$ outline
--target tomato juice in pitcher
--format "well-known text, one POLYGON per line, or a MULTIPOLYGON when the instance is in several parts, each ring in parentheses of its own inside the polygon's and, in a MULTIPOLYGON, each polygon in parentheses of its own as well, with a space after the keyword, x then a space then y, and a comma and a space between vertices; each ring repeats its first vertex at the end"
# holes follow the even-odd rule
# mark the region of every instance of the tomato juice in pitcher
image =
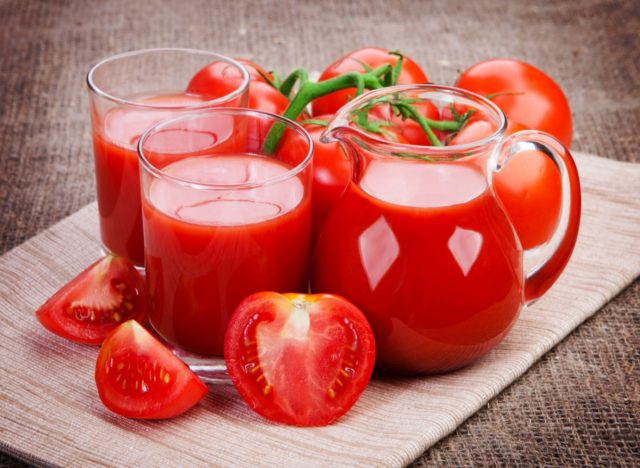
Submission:
POLYGON ((342 142, 354 159, 354 172, 351 182, 323 225, 313 256, 312 291, 340 294, 353 302, 365 312, 375 333, 379 367, 403 373, 438 373, 462 367, 476 360, 499 343, 514 324, 522 307, 559 274, 573 248, 579 216, 579 187, 574 165, 565 163, 566 155, 561 148, 529 131, 504 141, 504 116, 494 105, 478 96, 449 88, 426 85, 413 87, 399 87, 371 92, 344 107, 327 131, 342 142), (523 250, 509 218, 493 190, 491 177, 494 167, 508 159, 501 157, 508 148, 516 155, 530 143, 546 149, 559 167, 569 189, 563 204, 564 215, 554 239, 544 247, 546 256, 525 273, 523 250), (422 147, 379 140, 358 130, 352 119, 353 112, 371 105, 372 100, 390 96, 397 100, 399 93, 410 102, 428 99, 440 107, 454 103, 463 105, 494 120, 497 131, 488 138, 462 146, 422 147), (527 287, 543 283, 533 294, 528 294, 527 287), (555 262, 554 269, 544 268, 555 262))

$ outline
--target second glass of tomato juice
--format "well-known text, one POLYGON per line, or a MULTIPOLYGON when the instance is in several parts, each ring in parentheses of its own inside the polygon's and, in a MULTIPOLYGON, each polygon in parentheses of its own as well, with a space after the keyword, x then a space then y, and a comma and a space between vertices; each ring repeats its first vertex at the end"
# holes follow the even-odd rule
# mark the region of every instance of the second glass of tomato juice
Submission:
POLYGON ((102 244, 105 251, 124 257, 139 266, 143 266, 144 256, 140 199, 139 172, 136 146, 142 133, 158 122, 184 112, 221 106, 244 106, 248 98, 249 75, 240 64, 224 56, 200 50, 170 48, 141 50, 115 55, 96 64, 88 73, 87 80, 89 91, 96 175, 97 196, 102 244), (213 62, 221 62, 229 77, 222 86, 207 91, 207 96, 186 91, 193 76, 204 67, 213 62))
POLYGON ((311 221, 310 192, 313 146, 310 136, 298 124, 276 115, 239 108, 217 108, 201 112, 187 114, 158 124, 143 135, 138 146, 140 165, 145 253, 150 323, 161 336, 181 350, 204 355, 222 355, 225 330, 229 317, 243 298, 252 293, 264 290, 285 291, 303 291, 307 289, 311 221), (281 140, 272 137, 279 131, 284 132, 281 140))

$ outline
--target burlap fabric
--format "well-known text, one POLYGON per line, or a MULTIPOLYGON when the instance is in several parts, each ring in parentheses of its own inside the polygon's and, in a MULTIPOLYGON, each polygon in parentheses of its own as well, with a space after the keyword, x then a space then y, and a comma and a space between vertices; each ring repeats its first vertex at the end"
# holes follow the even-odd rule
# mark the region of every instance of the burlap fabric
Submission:
MULTIPOLYGON (((0 163, 0 250, 4 252, 95 198, 84 76, 96 59, 124 50, 161 46, 189 46, 257 59, 263 65, 285 71, 299 65, 318 70, 346 51, 360 45, 379 45, 402 51, 422 64, 433 82, 452 83, 458 70, 487 57, 502 56, 522 58, 549 72, 566 91, 574 112, 574 148, 616 159, 639 160, 639 112, 640 14, 637 2, 453 2, 442 3, 392 2, 223 2, 28 2, 16 0, 0 2, 0 79, 3 101, 0 107, 0 139, 3 148, 0 163)), ((523 377, 450 436, 429 450, 417 463, 430 465, 507 464, 511 465, 632 464, 639 459, 640 376, 638 371, 640 286, 637 282, 545 357, 523 377)), ((1 463, 16 465, 18 461, 5 456, 1 463)))

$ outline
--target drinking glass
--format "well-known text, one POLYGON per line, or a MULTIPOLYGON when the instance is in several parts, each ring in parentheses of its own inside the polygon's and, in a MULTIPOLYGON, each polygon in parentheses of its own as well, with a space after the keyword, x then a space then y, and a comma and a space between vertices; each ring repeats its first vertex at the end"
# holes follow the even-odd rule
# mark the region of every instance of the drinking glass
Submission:
POLYGON ((154 126, 141 137, 138 148, 140 167, 145 258, 151 324, 163 339, 182 350, 201 355, 220 356, 223 352, 225 330, 231 314, 243 298, 252 293, 262 291, 294 292, 307 291, 311 216, 310 193, 313 141, 301 126, 282 117, 262 112, 236 108, 216 108, 207 111, 186 114, 154 126))
POLYGON ((158 122, 184 112, 220 106, 243 106, 247 103, 249 79, 248 73, 239 63, 225 56, 201 50, 166 48, 133 51, 113 56, 101 61, 90 70, 87 77, 89 94, 101 238, 103 250, 127 258, 138 266, 143 266, 144 252, 140 201, 139 174, 136 146, 142 133, 158 122), (223 68, 227 79, 224 89, 212 89, 206 94, 189 92, 188 87, 193 76, 205 67, 215 61, 223 68))

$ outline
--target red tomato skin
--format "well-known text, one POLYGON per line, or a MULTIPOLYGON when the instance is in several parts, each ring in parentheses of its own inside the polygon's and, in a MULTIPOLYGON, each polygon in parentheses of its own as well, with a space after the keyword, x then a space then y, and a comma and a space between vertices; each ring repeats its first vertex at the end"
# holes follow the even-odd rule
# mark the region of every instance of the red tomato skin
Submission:
POLYGON ((178 416, 194 406, 207 395, 208 388, 186 365, 139 324, 129 320, 116 329, 105 341, 98 355, 95 372, 95 379, 99 396, 104 406, 115 413, 129 418, 142 419, 165 419, 178 416), (166 372, 159 376, 170 375, 169 383, 165 384, 149 377, 145 383, 150 387, 147 395, 135 389, 135 380, 130 380, 128 392, 117 387, 128 375, 114 383, 110 374, 118 371, 118 364, 133 364, 136 371, 151 361, 151 369, 156 366, 166 372), (158 386, 163 387, 160 392, 156 391, 158 386))
POLYGON ((489 97, 496 94, 507 93, 490 99, 503 110, 508 119, 522 124, 529 128, 546 132, 554 136, 562 142, 565 147, 570 148, 572 137, 572 121, 571 112, 568 101, 562 90, 548 75, 531 65, 521 61, 509 59, 491 59, 474 65, 463 72, 457 80, 456 86, 489 97))
MULTIPOLYGON (((323 81, 351 71, 367 72, 362 62, 375 69, 386 64, 395 65, 399 57, 382 48, 367 47, 354 50, 348 53, 327 67, 319 77, 319 81, 323 81)), ((316 99, 312 103, 312 115, 334 114, 347 102, 355 96, 355 88, 350 88, 331 93, 316 99)), ((428 78, 418 65, 410 57, 404 56, 403 65, 397 84, 413 84, 428 83, 428 78)))
MULTIPOLYGON (((314 143, 312 196, 312 230, 314 240, 318 235, 324 220, 347 186, 351 178, 352 168, 352 163, 340 144, 336 141, 324 143, 319 140, 326 127, 312 123, 308 123, 303 125, 311 137, 314 143)), ((332 115, 315 116, 314 119, 328 122, 334 119, 332 115)))
POLYGON ((259 110, 279 115, 283 115, 290 102, 289 99, 278 90, 268 83, 261 81, 253 81, 249 87, 249 98, 248 107, 251 109, 259 110))
POLYGON ((227 95, 238 89, 242 86, 243 80, 242 74, 238 68, 229 63, 221 61, 216 61, 204 67, 193 76, 188 85, 186 91, 188 93, 204 96, 208 99, 216 99, 227 95))
POLYGON ((466 144, 481 140, 490 136, 497 131, 496 126, 493 122, 483 118, 473 118, 473 117, 467 121, 462 128, 450 141, 449 146, 460 145, 466 144))
MULTIPOLYGON (((553 161, 540 151, 527 151, 513 157, 500 171, 493 174, 493 187, 518 235, 523 248, 527 249, 535 247, 548 241, 555 231, 560 216, 562 191, 560 174, 553 161)), ((460 145, 475 142, 490 136, 497 130, 495 124, 486 119, 472 117, 450 142, 449 145, 460 145)), ((523 125, 509 120, 504 136, 528 129, 523 125)))
POLYGON ((229 323, 225 338, 225 357, 228 372, 241 397, 257 413, 270 420, 296 426, 322 426, 330 424, 342 416, 354 405, 370 379, 375 361, 375 344, 371 328, 361 311, 345 299, 338 296, 326 294, 281 294, 273 292, 260 292, 249 296, 238 306, 229 323), (283 355, 287 365, 273 370, 270 362, 252 361, 252 356, 259 356, 266 360, 271 354, 271 348, 277 348, 284 345, 291 321, 286 320, 290 313, 296 312, 293 300, 303 300, 313 311, 309 316, 309 330, 319 333, 329 329, 321 327, 327 322, 344 324, 358 338, 351 344, 339 340, 335 348, 322 349, 326 352, 316 356, 313 339, 303 339, 298 346, 289 347, 283 355), (354 359, 350 363, 353 376, 338 372, 334 385, 327 389, 323 388, 316 392, 307 392, 310 382, 319 375, 325 376, 335 370, 337 359, 341 355, 354 359), (265 327, 262 336, 286 336, 275 342, 262 338, 265 348, 258 349, 260 326, 265 327), (295 384, 297 388, 277 386, 284 381, 295 384), (278 381, 270 380, 273 375, 278 381), (277 333, 272 332, 272 324, 277 333))
MULTIPOLYGON (((396 135, 396 139, 398 143, 426 146, 431 146, 431 142, 419 123, 409 118, 403 120, 401 116, 395 115, 389 105, 377 105, 371 111, 370 116, 370 120, 383 120, 391 123, 391 126, 385 129, 396 135)), ((428 101, 418 102, 412 105, 422 116, 434 120, 439 120, 439 112, 436 106, 432 103, 428 101)))
MULTIPOLYGON (((83 344, 99 345, 119 325, 130 318, 142 323, 146 322, 147 312, 146 292, 144 279, 130 262, 121 257, 108 255, 93 263, 79 274, 47 300, 36 312, 36 317, 47 330, 63 338, 83 344), (117 312, 121 315, 120 320, 107 321, 97 324, 79 321, 67 311, 70 306, 89 306, 88 302, 96 300, 90 296, 98 295, 100 286, 107 288, 114 286, 106 286, 102 283, 94 284, 90 282, 92 275, 103 275, 98 278, 125 283, 132 295, 133 308, 130 312, 123 309, 117 312), (84 291, 88 285, 92 287, 90 291, 84 291)), ((119 294, 109 289, 109 294, 119 294)))
MULTIPOLYGON (((216 61, 206 66, 193 76, 187 88, 186 93, 199 95, 211 99, 219 98, 228 94, 239 88, 242 84, 242 75, 236 67, 225 62, 216 61)), ((243 64, 249 73, 250 79, 248 90, 248 108, 282 115, 289 104, 289 99, 265 80, 256 70, 260 70, 270 76, 261 66, 241 58, 239 61, 243 64)))
POLYGON ((265 77, 272 81, 274 77, 272 73, 266 71, 263 67, 252 61, 247 59, 241 58, 235 58, 235 60, 240 63, 246 68, 249 73, 251 83, 252 82, 263 82, 269 84, 265 77))
MULTIPOLYGON (((562 184, 560 174, 554 162, 542 152, 533 150, 521 153, 513 157, 499 172, 495 172, 493 176, 493 187, 498 197, 502 203, 514 227, 524 249, 529 249, 547 242, 555 232, 560 216, 562 201, 562 184)), ((509 122, 505 135, 510 135, 518 131, 527 130, 526 126, 513 122, 509 122)))

